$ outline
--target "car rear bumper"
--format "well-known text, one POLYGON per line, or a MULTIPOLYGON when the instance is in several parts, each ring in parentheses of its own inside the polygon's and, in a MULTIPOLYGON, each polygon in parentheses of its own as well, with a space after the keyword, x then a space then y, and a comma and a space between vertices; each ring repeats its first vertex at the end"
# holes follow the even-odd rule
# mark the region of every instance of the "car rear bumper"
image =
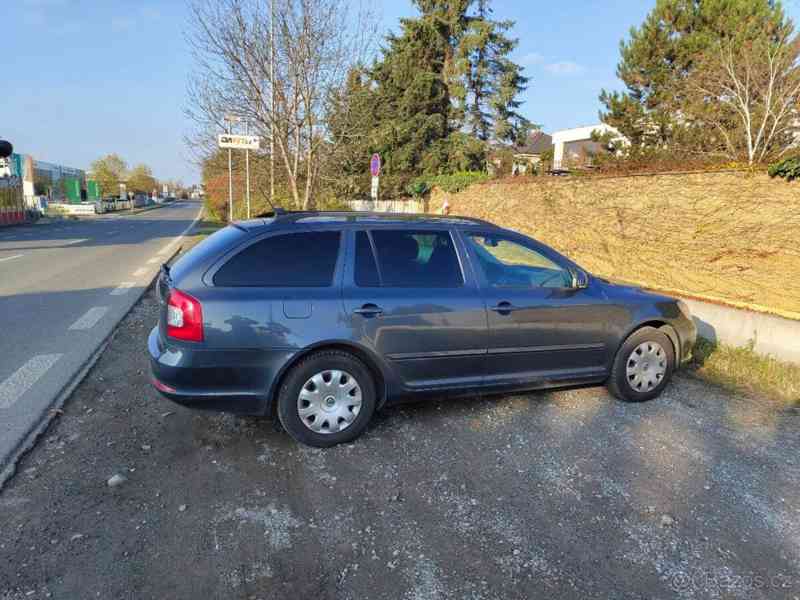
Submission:
POLYGON ((271 416, 271 404, 264 390, 269 390, 276 370, 271 368, 262 353, 249 351, 235 351, 223 352, 165 344, 156 326, 149 335, 148 342, 153 386, 163 396, 179 404, 196 409, 230 412, 238 414, 271 416))

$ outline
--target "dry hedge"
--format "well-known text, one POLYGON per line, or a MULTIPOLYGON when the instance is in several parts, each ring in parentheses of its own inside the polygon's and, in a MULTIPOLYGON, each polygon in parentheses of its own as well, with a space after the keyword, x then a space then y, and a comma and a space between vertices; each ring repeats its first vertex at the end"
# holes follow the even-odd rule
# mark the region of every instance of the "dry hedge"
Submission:
MULTIPOLYGON (((479 217, 525 233, 555 247, 596 274, 640 283, 655 288, 680 291, 703 297, 718 298, 800 318, 800 186, 757 173, 725 172, 641 177, 607 177, 506 179, 473 186, 461 193, 448 195, 452 213, 479 217)), ((439 207, 445 194, 437 191, 431 199, 431 208, 439 207)))

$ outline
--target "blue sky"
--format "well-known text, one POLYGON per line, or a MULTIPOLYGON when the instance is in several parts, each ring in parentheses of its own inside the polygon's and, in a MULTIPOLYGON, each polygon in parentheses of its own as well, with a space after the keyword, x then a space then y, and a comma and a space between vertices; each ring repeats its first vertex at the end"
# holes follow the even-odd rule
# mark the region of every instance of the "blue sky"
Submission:
MULTIPOLYGON (((186 184, 198 181, 198 169, 190 161, 183 140, 190 127, 183 115, 186 80, 192 64, 183 36, 188 11, 183 0, 2 0, 3 48, 0 52, 0 71, 4 85, 0 89, 0 137, 11 140, 17 151, 34 155, 38 159, 85 169, 94 158, 115 151, 131 164, 148 163, 158 178, 182 178, 186 184)), ((596 123, 599 90, 621 88, 615 74, 619 43, 632 25, 640 24, 656 0, 578 0, 555 2, 528 0, 494 0, 495 18, 516 21, 512 34, 521 40, 515 57, 533 80, 524 95, 523 113, 546 131, 596 123)), ((375 0, 385 30, 397 30, 399 17, 415 14, 410 0, 375 0)), ((790 0, 786 4, 788 13, 797 20, 800 10, 800 0, 790 0)))

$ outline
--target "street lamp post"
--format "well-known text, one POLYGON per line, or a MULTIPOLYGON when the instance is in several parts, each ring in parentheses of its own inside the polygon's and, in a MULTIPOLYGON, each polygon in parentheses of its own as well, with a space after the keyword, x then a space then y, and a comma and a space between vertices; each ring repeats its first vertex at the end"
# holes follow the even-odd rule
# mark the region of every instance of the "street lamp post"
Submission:
MULTIPOLYGON (((228 148, 228 159, 229 181, 229 223, 233 221, 233 194, 232 171, 232 152, 231 148, 228 148)), ((224 120, 228 126, 228 134, 232 134, 232 124, 241 120, 238 116, 229 114, 225 115, 224 120)))
MULTIPOLYGON (((249 156, 249 149, 245 149, 246 167, 246 204, 247 218, 250 219, 251 215, 250 187, 250 179, 249 156)), ((245 120, 245 135, 249 135, 249 124, 247 120, 245 120)))

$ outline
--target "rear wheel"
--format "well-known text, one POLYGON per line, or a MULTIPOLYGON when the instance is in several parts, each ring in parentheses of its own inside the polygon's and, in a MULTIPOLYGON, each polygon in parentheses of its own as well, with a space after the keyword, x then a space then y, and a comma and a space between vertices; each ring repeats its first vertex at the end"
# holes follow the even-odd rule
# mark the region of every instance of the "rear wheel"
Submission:
POLYGON ((283 426, 294 439, 305 444, 318 447, 328 447, 355 439, 365 430, 375 410, 376 396, 374 379, 365 364, 356 357, 344 351, 322 351, 305 358, 289 372, 280 389, 278 400, 278 416, 283 426))
POLYGON ((621 346, 616 356, 608 382, 609 391, 619 399, 636 402, 649 400, 660 395, 670 379, 675 367, 675 356, 673 346, 669 338, 659 330, 651 327, 643 327, 629 336, 621 346))

